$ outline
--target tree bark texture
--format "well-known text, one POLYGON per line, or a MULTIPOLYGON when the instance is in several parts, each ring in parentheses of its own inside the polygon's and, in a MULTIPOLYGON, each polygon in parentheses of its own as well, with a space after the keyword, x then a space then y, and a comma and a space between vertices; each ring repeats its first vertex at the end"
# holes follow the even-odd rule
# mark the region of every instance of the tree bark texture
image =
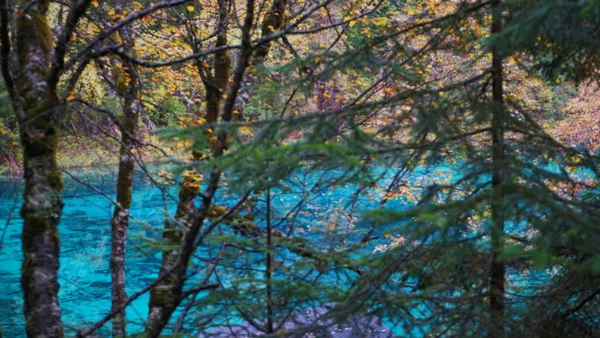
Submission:
MULTIPOLYGON (((178 257, 168 278, 172 280, 161 305, 160 316, 154 320, 149 321, 146 333, 149 338, 158 337, 168 322, 171 316, 183 298, 184 294, 183 290, 186 279, 187 270, 192 256, 196 248, 197 239, 204 221, 208 215, 221 177, 221 171, 216 171, 211 173, 201 206, 195 209, 192 215, 189 229, 184 236, 178 257)), ((251 36, 251 31, 254 21, 254 14, 255 0, 247 0, 246 9, 246 15, 242 29, 242 46, 232 79, 226 96, 221 115, 222 121, 227 122, 231 121, 237 96, 241 88, 245 72, 248 66, 252 55, 251 36)), ((213 156, 221 156, 227 147, 227 135, 224 130, 218 133, 213 156)))
MULTIPOLYGON (((237 97, 233 119, 236 120, 244 120, 244 108, 249 102, 252 96, 252 88, 257 84, 257 76, 254 70, 259 67, 265 64, 272 45, 272 41, 267 41, 257 46, 253 56, 250 62, 250 67, 241 86, 240 92, 237 97)), ((261 38, 264 38, 285 26, 285 9, 289 0, 274 0, 270 9, 265 15, 261 27, 261 38)))
MULTIPOLYGON (((206 93, 206 123, 218 123, 221 104, 229 82, 232 61, 226 50, 215 53, 212 67, 213 72, 208 69, 200 59, 196 60, 196 66, 204 84, 206 93)), ((163 236, 164 243, 171 247, 181 245, 183 232, 177 226, 188 227, 191 215, 194 210, 195 197, 199 194, 202 175, 193 170, 185 177, 179 189, 178 204, 175 217, 176 224, 166 221, 163 236)), ((170 290, 174 281, 171 277, 166 277, 152 289, 149 305, 149 322, 153 323, 160 320, 163 315, 163 310, 167 303, 170 290)), ((227 39, 229 15, 228 9, 230 0, 218 0, 219 14, 217 28, 216 47, 227 45, 227 39)), ((178 249, 165 249, 162 253, 162 260, 159 274, 160 278, 174 269, 178 259, 178 249)), ((189 34, 191 39, 194 52, 198 52, 201 47, 194 41, 196 37, 194 32, 190 30, 189 34)), ((193 152, 194 160, 201 160, 205 157, 198 152, 193 152)))
POLYGON ((58 101, 55 85, 48 80, 51 60, 52 35, 46 15, 50 1, 40 1, 29 6, 25 12, 17 17, 16 26, 16 48, 19 67, 16 73, 14 105, 19 119, 20 134, 23 150, 23 163, 25 185, 21 215, 24 221, 22 236, 23 259, 21 280, 25 301, 26 332, 29 337, 63 337, 63 328, 58 298, 59 241, 58 228, 63 206, 61 195, 63 186, 62 179, 57 163, 57 148, 59 128, 59 120, 62 108, 58 101))
MULTIPOLYGON (((178 223, 177 225, 172 222, 166 222, 163 236, 163 240, 166 245, 172 246, 176 246, 181 244, 183 233, 179 227, 188 227, 188 222, 193 211, 195 198, 199 192, 201 182, 198 176, 189 175, 184 178, 179 190, 179 200, 174 221, 178 223)), ((149 322, 157 321, 162 315, 162 309, 165 306, 169 296, 169 289, 173 281, 171 277, 166 277, 151 289, 151 295, 149 307, 149 322)), ((159 277, 165 276, 175 267, 178 257, 178 250, 172 249, 162 251, 162 260, 159 273, 159 277)))
MULTIPOLYGON (((111 61, 116 92, 122 99, 121 138, 116 204, 111 221, 111 258, 110 262, 111 276, 111 298, 113 311, 122 307, 127 300, 125 270, 125 262, 126 246, 130 209, 132 202, 132 190, 135 168, 135 157, 133 152, 137 143, 138 121, 141 108, 140 98, 139 79, 135 65, 122 58, 115 57, 111 61)), ((112 337, 126 337, 126 320, 125 309, 113 317, 112 324, 112 337)), ((130 27, 126 27, 119 30, 115 38, 123 41, 124 52, 130 55, 134 53, 134 41, 130 27)), ((114 5, 117 13, 122 13, 127 2, 123 0, 115 0, 114 5)))

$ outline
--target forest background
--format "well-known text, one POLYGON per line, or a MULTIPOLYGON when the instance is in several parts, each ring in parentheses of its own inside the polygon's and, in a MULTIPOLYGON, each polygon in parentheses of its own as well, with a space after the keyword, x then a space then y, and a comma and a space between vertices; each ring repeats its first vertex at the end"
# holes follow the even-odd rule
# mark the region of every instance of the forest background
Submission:
POLYGON ((357 316, 376 316, 395 334, 421 336, 595 336, 599 330, 598 171, 598 135, 600 4, 597 0, 528 1, 428 0, 303 0, 35 1, 0 1, 0 65, 4 81, 0 93, 0 144, 3 173, 23 175, 21 283, 27 336, 93 335, 95 331, 122 337, 132 329, 154 338, 165 332, 193 335, 212 333, 211 328, 236 327, 267 334, 306 335, 357 316), (111 201, 110 242, 111 309, 96 323, 63 323, 58 293, 63 202, 63 175, 93 190, 95 186, 76 178, 83 168, 114 168, 114 192, 96 191, 111 201), (162 192, 164 218, 153 224, 150 242, 134 244, 160 258, 151 283, 132 294, 127 289, 128 235, 136 221, 131 216, 137 174, 162 192), (148 315, 134 327, 123 310, 141 294, 149 294, 148 315), (311 324, 302 323, 295 314, 309 306, 327 310, 311 324), (286 193, 294 203, 273 202, 286 193), (318 198, 341 195, 337 202, 318 198), (284 326, 293 318, 295 328, 284 326), (327 206, 315 212, 314 204, 327 206))

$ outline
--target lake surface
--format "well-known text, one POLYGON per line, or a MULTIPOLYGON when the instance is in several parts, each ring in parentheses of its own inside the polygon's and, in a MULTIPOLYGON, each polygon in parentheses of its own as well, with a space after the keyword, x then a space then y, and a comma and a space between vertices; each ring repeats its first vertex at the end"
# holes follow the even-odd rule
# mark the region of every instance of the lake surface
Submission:
MULTIPOLYGON (((92 323, 105 315, 110 307, 110 274, 109 269, 110 247, 110 220, 113 208, 112 203, 104 196, 66 177, 63 197, 65 205, 59 229, 61 245, 59 280, 60 286, 59 297, 66 331, 72 333, 74 329, 86 323, 92 323)), ((22 221, 19 216, 22 188, 20 181, 8 180, 0 180, 0 223, 5 232, 0 259, 0 284, 5 288, 0 298, 0 322, 6 337, 25 337, 24 326, 22 293, 20 283, 20 267, 22 259, 21 242, 22 221)), ((140 248, 135 242, 137 238, 145 236, 149 226, 161 227, 163 214, 162 192, 140 176, 135 181, 135 196, 131 212, 133 217, 148 223, 131 222, 127 264, 128 292, 131 293, 149 283, 155 275, 160 263, 160 257, 154 252, 140 248)), ((114 198, 114 174, 104 174, 102 175, 77 175, 100 190, 114 198)), ((128 309, 128 315, 133 321, 146 318, 149 298, 146 294, 134 302, 128 309)))
MULTIPOLYGON (((107 314, 110 308, 110 219, 112 215, 116 176, 115 172, 74 172, 77 179, 85 182, 101 192, 97 192, 66 175, 63 197, 65 205, 59 228, 61 247, 59 279, 60 286, 59 297, 66 334, 70 335, 79 329, 87 327, 107 314)), ((161 259, 159 250, 147 244, 159 239, 164 222, 165 212, 172 214, 175 210, 178 185, 166 185, 167 211, 164 207, 163 192, 139 172, 135 179, 126 265, 127 290, 129 295, 148 285, 157 275, 161 259)), ((0 323, 6 337, 24 337, 23 299, 20 283, 20 268, 22 259, 21 244, 22 222, 19 215, 23 185, 19 179, 0 178, 0 236, 2 243, 0 255, 0 284, 5 288, 0 295, 0 323)), ((319 172, 294 174, 284 188, 273 191, 273 208, 279 211, 272 220, 276 225, 282 215, 295 208, 302 199, 303 194, 312 189, 311 197, 304 202, 294 221, 296 236, 318 236, 323 226, 337 221, 335 216, 348 216, 344 211, 355 194, 358 184, 334 184, 319 172), (314 183, 321 178, 324 184, 315 188, 314 183)), ((451 167, 434 169, 417 169, 405 178, 405 184, 423 187, 435 182, 446 182, 459 178, 451 167)), ((356 201, 356 213, 340 222, 351 228, 365 230, 370 224, 360 221, 360 211, 376 208, 383 193, 383 189, 374 188, 359 196, 356 201)), ((130 333, 142 330, 143 322, 147 318, 149 295, 145 294, 132 303, 127 309, 128 329, 130 333)), ((402 196, 390 200, 385 208, 401 210, 413 204, 416 198, 402 196)), ((374 174, 381 175, 383 187, 389 183, 394 172, 381 168, 374 174)), ((218 195, 218 204, 232 204, 230 197, 218 195)), ((109 336, 109 324, 97 333, 101 336, 109 336)), ((365 250, 372 253, 380 242, 374 241, 365 250)), ((264 222, 258 219, 257 224, 263 226, 264 222)), ((286 257, 275 257, 282 260, 286 257)))
MULTIPOLYGON (((69 334, 102 318, 110 310, 110 220, 114 206, 107 196, 114 199, 116 174, 112 172, 81 172, 73 175, 102 192, 97 192, 65 175, 63 198, 65 204, 59 228, 61 247, 59 278, 59 297, 66 333, 69 334)), ((20 283, 20 268, 22 259, 21 242, 22 221, 19 215, 23 185, 19 179, 0 178, 0 235, 3 239, 0 255, 0 284, 5 288, 0 295, 0 323, 6 337, 24 337, 23 299, 20 283)), ((159 237, 164 223, 165 210, 162 191, 141 174, 137 174, 134 185, 134 197, 131 212, 133 219, 130 223, 126 265, 127 288, 129 295, 150 283, 157 275, 161 257, 157 250, 142 244, 159 237)), ((317 219, 321 220, 331 218, 333 209, 343 207, 358 186, 341 186, 334 189, 317 190, 303 207, 296 220, 296 229, 308 234, 317 219)), ((306 180, 306 176, 300 175, 287 192, 273 192, 273 206, 283 211, 293 208, 301 199, 301 191, 310 187, 306 180)), ((127 309, 127 319, 132 322, 129 326, 130 333, 141 329, 143 321, 147 318, 149 294, 137 298, 127 309)), ((174 214, 178 185, 166 186, 168 211, 174 214)), ((363 210, 378 204, 376 195, 366 194, 357 201, 358 209, 363 210)), ((109 325, 105 325, 104 331, 98 331, 101 336, 108 335, 109 325)), ((396 207, 403 205, 404 201, 395 201, 396 207)), ((228 200, 221 196, 221 201, 228 200)))

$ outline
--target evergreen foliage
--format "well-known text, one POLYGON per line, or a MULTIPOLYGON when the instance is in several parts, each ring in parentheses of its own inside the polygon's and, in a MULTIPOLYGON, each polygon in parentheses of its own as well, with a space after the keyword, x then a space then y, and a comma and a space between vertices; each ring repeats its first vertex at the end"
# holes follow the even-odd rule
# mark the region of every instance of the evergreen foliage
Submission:
MULTIPOLYGON (((299 337, 322 336, 350 325, 354 336, 434 337, 593 337, 600 336, 599 159, 593 148, 573 147, 554 138, 549 126, 562 119, 577 86, 599 80, 600 3, 595 0, 513 1, 492 0, 320 1, 252 0, 172 1, 156 3, 115 1, 112 7, 97 1, 73 1, 70 10, 60 4, 55 29, 64 40, 44 42, 40 52, 53 59, 35 68, 54 85, 51 99, 26 109, 33 119, 56 106, 68 112, 33 124, 45 130, 53 146, 28 147, 24 137, 29 121, 13 111, 28 93, 12 93, 11 88, 36 89, 30 78, 19 72, 16 85, 9 64, 24 56, 2 47, 2 69, 11 106, 0 117, 0 127, 15 133, 17 121, 22 135, 25 165, 43 149, 45 162, 37 164, 37 170, 57 176, 56 138, 69 139, 52 131, 77 117, 94 124, 118 146, 120 169, 112 233, 121 251, 113 252, 121 290, 102 321, 76 329, 79 336, 91 336, 111 320, 114 336, 125 335, 124 308, 143 293, 151 294, 143 335, 238 336, 265 335, 299 337), (165 216, 160 225, 149 226, 150 239, 142 246, 158 268, 148 272, 153 281, 126 300, 125 281, 125 242, 134 185, 133 166, 138 166, 163 195, 165 216), (156 171, 144 163, 147 149, 158 149, 162 161, 156 171)), ((32 182, 27 184, 23 248, 34 248, 39 234, 31 232, 31 220, 43 220, 33 202, 47 203, 32 182)), ((1 2, 0 41, 11 41, 6 19, 14 5, 1 2)), ((53 206, 51 241, 59 243, 60 198, 53 206)), ((29 336, 43 331, 42 322, 27 321, 29 336)), ((27 253, 23 266, 24 281, 33 273, 27 253)), ((28 35, 47 37, 53 31, 29 28, 28 35)), ((42 12, 35 7, 36 20, 47 21, 47 2, 42 12)), ((25 308, 27 319, 40 314, 28 304, 25 308)), ((30 294, 42 285, 23 285, 30 294)), ((62 336, 62 324, 50 335, 62 336)))

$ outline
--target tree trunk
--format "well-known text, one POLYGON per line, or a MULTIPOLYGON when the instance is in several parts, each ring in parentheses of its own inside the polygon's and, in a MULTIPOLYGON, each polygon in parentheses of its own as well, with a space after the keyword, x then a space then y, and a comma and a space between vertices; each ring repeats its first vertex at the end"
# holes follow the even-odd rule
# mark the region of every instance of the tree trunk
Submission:
MULTIPOLYGON (((190 174, 184 178, 179 190, 179 200, 176 212, 175 218, 179 225, 187 227, 194 208, 194 204, 195 198, 199 192, 201 182, 200 177, 195 174, 190 174)), ((149 307, 149 322, 155 322, 161 318, 163 306, 165 306, 169 296, 169 289, 173 281, 170 277, 166 277, 153 288, 151 290, 151 295, 149 307)), ((181 244, 183 232, 173 222, 166 222, 163 236, 164 244, 170 246, 176 246, 181 244)), ((177 262, 178 254, 178 250, 163 250, 162 255, 162 259, 159 277, 163 277, 171 271, 177 262)))
MULTIPOLYGON (((492 59, 493 77, 492 81, 493 101, 493 112, 491 129, 492 135, 492 184, 493 188, 491 236, 492 246, 492 257, 490 291, 491 320, 490 337, 499 338, 504 336, 504 299, 505 265, 499 258, 503 249, 503 239, 505 218, 504 211, 504 198, 502 189, 505 179, 505 171, 506 161, 504 145, 504 114, 505 110, 503 96, 503 69, 501 52, 495 45, 492 49, 492 59)), ((500 0, 493 0, 492 5, 492 34, 500 33, 502 27, 502 14, 499 8, 500 0)))
MULTIPOLYGON (((141 107, 139 95, 139 79, 135 65, 128 62, 124 59, 113 58, 113 75, 117 93, 123 100, 121 127, 121 139, 116 204, 111 223, 111 262, 110 260, 112 295, 112 310, 121 309, 127 300, 125 272, 125 258, 127 234, 130 209, 132 202, 132 190, 135 166, 135 158, 132 152, 135 148, 138 128, 138 120, 141 107)), ((126 337, 126 319, 125 310, 121 310, 112 320, 112 337, 126 337)), ((133 54, 134 40, 128 28, 124 28, 119 31, 119 36, 124 42, 126 53, 133 54)), ((115 5, 116 13, 121 14, 126 3, 122 0, 116 0, 115 5)))
MULTIPOLYGON (((163 251, 163 258, 160 276, 174 269, 172 276, 164 279, 151 293, 148 338, 158 335, 180 300, 184 275, 190 257, 181 257, 175 250, 163 251)), ((197 61, 197 67, 205 85, 207 106, 206 123, 213 123, 218 122, 223 96, 228 87, 231 68, 231 60, 226 51, 216 53, 213 65, 214 75, 204 68, 201 61, 197 61)), ((251 75, 244 76, 246 67, 264 64, 272 42, 267 42, 257 47, 254 52, 254 56, 251 62, 249 47, 239 58, 237 68, 239 78, 234 79, 234 88, 230 90, 230 97, 235 92, 233 99, 226 97, 232 104, 223 108, 223 120, 239 119, 244 106, 248 101, 250 88, 255 83, 255 77, 251 75)), ((189 223, 195 197, 199 192, 200 185, 193 184, 186 178, 180 187, 178 209, 175 217, 185 225, 189 223)), ((262 24, 262 38, 283 26, 287 0, 275 0, 270 10, 266 15, 262 24)), ((219 0, 219 17, 216 47, 227 45, 228 19, 228 0, 219 0)), ((181 236, 177 235, 173 225, 167 225, 164 236, 167 243, 172 244, 174 240, 181 244, 181 236)), ((246 43, 249 43, 249 34, 253 19, 253 13, 249 9, 245 24, 246 43)), ((214 155, 218 156, 222 153, 224 145, 220 143, 213 146, 214 155)), ((183 256, 188 256, 191 252, 190 241, 187 251, 185 242, 183 256)), ((193 44, 194 52, 198 52, 200 46, 193 44)), ((248 6, 253 7, 253 1, 248 1, 248 6)), ((200 154, 194 154, 196 159, 200 159, 200 154)), ((193 229, 192 236, 200 229, 193 229)), ((197 215, 202 215, 202 210, 198 210, 197 215)), ((205 202, 204 207, 209 209, 205 202)))
POLYGON ((52 34, 46 17, 49 1, 40 1, 28 7, 26 13, 18 16, 16 28, 17 44, 17 55, 20 67, 15 81, 18 104, 22 110, 19 115, 20 133, 23 150, 25 188, 21 213, 24 222, 22 239, 24 255, 21 280, 25 301, 26 332, 29 337, 63 337, 63 327, 58 299, 59 239, 57 227, 59 223, 63 205, 61 194, 63 188, 61 175, 57 163, 57 147, 60 115, 62 108, 58 103, 55 87, 48 80, 51 54, 52 34))
MULTIPOLYGON (((111 261, 110 261, 112 284, 112 309, 121 308, 127 299, 125 276, 125 257, 127 233, 129 216, 132 199, 132 189, 135 165, 135 159, 132 151, 135 147, 135 142, 132 138, 137 134, 137 122, 139 114, 140 103, 137 94, 132 94, 138 89, 130 89, 129 94, 124 98, 122 142, 120 149, 120 156, 117 189, 117 202, 111 222, 111 261)), ((113 318, 113 336, 125 336, 125 312, 124 310, 113 318)), ((138 85, 130 85, 133 87, 138 85)))
MULTIPOLYGON (((252 95, 252 89, 257 82, 257 77, 254 71, 255 68, 263 65, 266 62, 272 43, 273 42, 269 41, 257 46, 250 64, 249 70, 245 77, 239 94, 238 94, 233 117, 234 120, 244 120, 244 109, 250 100, 252 95)), ((285 24, 285 11, 288 0, 274 0, 269 12, 265 14, 261 27, 261 38, 264 38, 276 31, 283 28, 285 24)))
MULTIPOLYGON (((215 53, 213 65, 214 75, 208 70, 200 59, 196 60, 196 66, 205 86, 206 96, 206 123, 214 123, 218 122, 222 99, 228 85, 231 69, 231 59, 226 50, 215 53)), ((180 226, 187 227, 194 208, 195 199, 200 190, 202 175, 192 170, 184 179, 179 190, 179 199, 175 217, 180 226)), ((149 322, 157 322, 162 316, 162 311, 167 302, 169 295, 169 290, 174 282, 172 278, 166 277, 152 289, 149 307, 149 322)), ((216 47, 227 45, 227 39, 229 15, 228 10, 230 0, 218 0, 219 9, 218 28, 216 42, 216 47)), ((169 249, 162 252, 162 259, 159 277, 162 277, 174 268, 178 258, 178 250, 169 249)), ((166 222, 163 237, 165 244, 171 246, 181 244, 182 234, 173 223, 166 222)), ((192 47, 195 53, 200 51, 201 46, 194 41, 196 35, 192 32, 188 32, 192 41, 192 47)), ((193 155, 195 160, 202 160, 204 155, 194 151, 193 155)))
MULTIPOLYGON (((166 291, 160 311, 160 316, 154 320, 149 321, 146 333, 148 338, 158 337, 168 322, 171 316, 184 297, 183 289, 186 279, 187 269, 196 247, 198 237, 203 223, 209 212, 221 178, 221 171, 213 171, 210 176, 207 189, 204 194, 202 205, 193 212, 191 224, 183 239, 180 251, 169 277, 170 285, 166 291)), ((246 68, 247 68, 252 54, 251 37, 251 31, 254 20, 255 0, 247 0, 246 7, 246 16, 242 30, 242 46, 231 84, 228 90, 221 117, 224 122, 231 122, 236 99, 241 88, 246 68)), ((222 155, 227 147, 227 135, 226 131, 219 131, 213 154, 216 158, 222 155)))
MULTIPOLYGON (((206 123, 214 123, 218 122, 221 106, 221 102, 228 86, 231 69, 232 61, 227 51, 220 51, 215 53, 213 64, 213 73, 202 64, 201 60, 197 60, 196 66, 204 84, 206 93, 206 123)), ((219 12, 219 17, 217 25, 218 29, 215 47, 219 47, 227 45, 228 41, 227 37, 229 25, 229 15, 228 10, 229 4, 229 0, 218 0, 219 12)), ((200 52, 201 47, 198 42, 193 42, 193 48, 195 53, 200 52)))

